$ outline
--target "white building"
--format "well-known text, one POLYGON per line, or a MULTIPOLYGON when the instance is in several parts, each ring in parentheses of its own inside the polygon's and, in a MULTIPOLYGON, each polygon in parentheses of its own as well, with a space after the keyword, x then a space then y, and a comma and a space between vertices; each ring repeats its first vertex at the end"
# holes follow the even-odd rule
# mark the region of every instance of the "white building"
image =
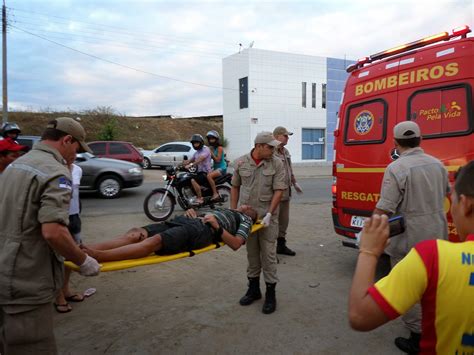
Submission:
POLYGON ((340 59, 286 53, 250 48, 223 59, 223 113, 224 135, 230 145, 226 148, 227 156, 232 160, 250 151, 253 146, 253 141, 257 133, 263 131, 272 131, 277 126, 283 126, 293 133, 287 147, 291 153, 293 162, 308 163, 332 161, 333 155, 333 132, 335 128, 340 100, 347 75, 345 68, 352 62, 340 59))

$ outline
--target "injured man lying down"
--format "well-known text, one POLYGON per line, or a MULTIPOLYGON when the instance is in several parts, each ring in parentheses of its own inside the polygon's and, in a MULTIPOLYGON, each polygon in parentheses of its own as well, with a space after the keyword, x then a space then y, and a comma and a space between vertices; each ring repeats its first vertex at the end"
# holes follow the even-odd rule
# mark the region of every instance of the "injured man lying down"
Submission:
POLYGON ((245 243, 251 232, 252 225, 257 219, 257 213, 251 206, 243 205, 236 210, 222 208, 213 210, 203 215, 197 215, 196 210, 188 209, 184 215, 175 217, 169 221, 130 229, 127 233, 111 240, 92 245, 82 245, 81 247, 86 253, 100 262, 134 259, 145 257, 154 252, 159 255, 169 255, 202 248, 214 243, 223 242, 235 251, 245 243))

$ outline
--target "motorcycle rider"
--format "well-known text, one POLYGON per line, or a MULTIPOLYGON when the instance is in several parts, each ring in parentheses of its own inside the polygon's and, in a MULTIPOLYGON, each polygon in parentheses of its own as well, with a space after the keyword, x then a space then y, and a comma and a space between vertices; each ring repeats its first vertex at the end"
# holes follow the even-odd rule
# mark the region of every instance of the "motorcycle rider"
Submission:
POLYGON ((219 201, 220 197, 217 191, 216 185, 214 179, 220 176, 224 176, 227 171, 227 163, 225 157, 224 150, 220 141, 220 136, 218 132, 214 130, 212 130, 206 133, 206 138, 211 151, 211 156, 213 163, 213 170, 207 174, 207 179, 213 193, 211 201, 219 201))
POLYGON ((6 122, 3 126, 1 132, 2 139, 9 138, 10 138, 17 143, 16 141, 18 137, 18 136, 21 132, 20 128, 19 128, 18 124, 6 122))
POLYGON ((204 138, 199 134, 193 134, 190 141, 196 151, 190 160, 183 162, 188 170, 193 164, 197 166, 197 176, 191 180, 192 185, 195 192, 197 196, 196 203, 201 204, 204 202, 201 190, 201 186, 207 182, 207 175, 211 170, 211 153, 209 148, 204 145, 204 138))

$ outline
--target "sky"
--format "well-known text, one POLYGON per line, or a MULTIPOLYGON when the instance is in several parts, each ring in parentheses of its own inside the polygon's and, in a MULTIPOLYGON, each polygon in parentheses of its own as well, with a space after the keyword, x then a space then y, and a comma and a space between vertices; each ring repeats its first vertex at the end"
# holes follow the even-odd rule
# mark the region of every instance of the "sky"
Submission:
POLYGON ((8 25, 7 40, 7 53, 9 110, 46 111, 72 111, 79 112, 107 106, 120 114, 136 116, 157 115, 171 115, 184 117, 222 114, 222 59, 254 43, 253 48, 327 57, 355 59, 463 25, 474 27, 474 0, 388 1, 384 0, 280 1, 275 0, 259 1, 237 0, 230 1, 128 0, 6 0, 8 25))

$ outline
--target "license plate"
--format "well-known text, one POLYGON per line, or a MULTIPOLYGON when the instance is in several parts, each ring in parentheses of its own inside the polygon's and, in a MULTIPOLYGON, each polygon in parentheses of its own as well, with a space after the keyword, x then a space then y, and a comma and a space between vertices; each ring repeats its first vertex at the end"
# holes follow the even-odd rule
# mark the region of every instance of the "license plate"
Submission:
POLYGON ((363 228, 365 218, 364 217, 356 216, 352 216, 351 219, 351 226, 354 227, 363 228))

